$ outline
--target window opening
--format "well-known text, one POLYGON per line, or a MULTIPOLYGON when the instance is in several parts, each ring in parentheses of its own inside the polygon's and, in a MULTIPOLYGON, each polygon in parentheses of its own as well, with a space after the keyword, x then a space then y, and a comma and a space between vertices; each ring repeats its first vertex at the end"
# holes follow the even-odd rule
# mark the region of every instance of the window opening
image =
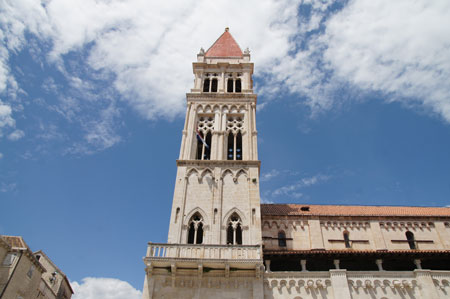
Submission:
POLYGON ((229 132, 228 137, 227 156, 227 160, 234 160, 234 134, 231 132, 229 132))
POLYGON ((227 244, 235 245, 237 244, 241 245, 242 243, 242 230, 241 221, 239 217, 236 213, 233 213, 228 223, 227 234, 227 244))
POLYGON ((180 210, 179 206, 176 210, 175 221, 173 222, 177 223, 178 218, 180 210))
POLYGON ((215 77, 213 80, 212 78, 211 88, 211 92, 217 92, 218 82, 218 81, 215 77))
POLYGON ((405 233, 410 249, 416 249, 416 247, 414 235, 412 232, 408 231, 405 233))
POLYGON ((214 209, 214 213, 213 224, 217 223, 216 222, 217 212, 218 212, 217 208, 214 209))
POLYGON ((241 92, 241 79, 236 79, 235 84, 235 92, 241 92))
POLYGON ((286 247, 286 236, 284 231, 279 231, 278 236, 278 243, 279 247, 286 247))
POLYGON ((234 80, 230 78, 227 81, 227 92, 228 92, 232 93, 233 91, 234 80))
POLYGON ((198 120, 198 124, 197 129, 195 132, 197 143, 196 154, 195 158, 198 160, 210 160, 211 156, 212 135, 212 131, 214 128, 214 116, 200 116, 198 120))
POLYGON ((195 213, 191 218, 189 222, 188 240, 187 241, 188 244, 202 244, 203 240, 203 219, 199 213, 195 213))
POLYGON ((345 246, 347 248, 351 248, 351 245, 349 237, 349 232, 345 231, 343 234, 345 246))
POLYGON ((203 92, 209 92, 210 83, 210 79, 208 78, 204 80, 203 88, 203 92))
POLYGON ((203 160, 210 160, 211 146, 211 142, 212 136, 211 132, 208 132, 206 136, 206 140, 207 147, 205 144, 203 147, 203 160))
POLYGON ((241 132, 238 132, 237 136, 236 134, 236 155, 235 159, 238 160, 242 160, 242 136, 241 132))

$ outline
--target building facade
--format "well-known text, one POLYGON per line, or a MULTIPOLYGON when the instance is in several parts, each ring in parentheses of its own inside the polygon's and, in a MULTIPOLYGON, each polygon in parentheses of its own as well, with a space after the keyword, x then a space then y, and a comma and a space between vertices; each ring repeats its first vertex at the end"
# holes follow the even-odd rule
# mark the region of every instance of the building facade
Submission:
POLYGON ((67 278, 42 251, 33 253, 25 242, 21 236, 10 236, 0 235, 0 299, 34 299, 38 298, 45 299, 70 299, 73 293, 73 291, 67 278))
POLYGON ((143 298, 256 298, 339 298, 449 298, 450 264, 450 208, 366 207, 260 204, 259 187, 260 162, 258 158, 256 120, 256 95, 253 91, 253 66, 248 49, 243 52, 227 29, 207 51, 201 50, 193 64, 194 86, 187 95, 187 109, 179 156, 168 238, 168 244, 149 243, 145 260, 146 269, 143 298))

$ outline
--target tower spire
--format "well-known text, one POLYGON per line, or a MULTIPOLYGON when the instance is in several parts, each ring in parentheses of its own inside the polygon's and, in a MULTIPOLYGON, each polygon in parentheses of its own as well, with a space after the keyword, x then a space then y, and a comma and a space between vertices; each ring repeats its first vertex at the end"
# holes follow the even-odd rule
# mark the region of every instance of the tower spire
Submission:
POLYGON ((236 57, 240 58, 243 57, 243 53, 241 49, 229 31, 229 27, 226 27, 224 32, 206 52, 205 57, 224 57, 228 58, 232 57, 236 57))

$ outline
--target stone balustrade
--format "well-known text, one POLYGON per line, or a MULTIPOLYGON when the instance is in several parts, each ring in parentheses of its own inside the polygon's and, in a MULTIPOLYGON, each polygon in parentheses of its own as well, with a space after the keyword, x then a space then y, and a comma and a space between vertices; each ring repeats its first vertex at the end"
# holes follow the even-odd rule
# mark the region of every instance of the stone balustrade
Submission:
POLYGON ((224 260, 258 260, 262 259, 262 254, 261 245, 211 245, 179 244, 149 243, 146 257, 152 260, 178 258, 183 259, 201 259, 224 260))

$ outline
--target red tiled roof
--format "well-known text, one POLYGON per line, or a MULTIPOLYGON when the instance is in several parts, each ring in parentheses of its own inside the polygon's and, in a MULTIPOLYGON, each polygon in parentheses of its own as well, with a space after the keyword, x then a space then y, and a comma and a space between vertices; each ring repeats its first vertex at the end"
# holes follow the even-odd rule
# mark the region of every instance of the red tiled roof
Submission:
POLYGON ((22 237, 18 236, 9 236, 3 235, 0 237, 14 249, 28 249, 28 247, 24 241, 22 237))
POLYGON ((303 216, 307 215, 322 216, 439 216, 450 217, 450 207, 415 207, 393 206, 356 206, 334 205, 319 205, 297 204, 261 204, 261 212, 262 216, 303 216))
POLYGON ((450 254, 450 250, 364 250, 344 249, 339 250, 263 250, 265 255, 321 255, 332 254, 355 255, 360 254, 367 255, 365 254, 385 255, 406 254, 410 255, 414 255, 427 254, 427 255, 434 254, 450 254))
POLYGON ((205 57, 243 57, 243 54, 239 46, 230 33, 226 27, 225 31, 216 41, 206 52, 205 57))

